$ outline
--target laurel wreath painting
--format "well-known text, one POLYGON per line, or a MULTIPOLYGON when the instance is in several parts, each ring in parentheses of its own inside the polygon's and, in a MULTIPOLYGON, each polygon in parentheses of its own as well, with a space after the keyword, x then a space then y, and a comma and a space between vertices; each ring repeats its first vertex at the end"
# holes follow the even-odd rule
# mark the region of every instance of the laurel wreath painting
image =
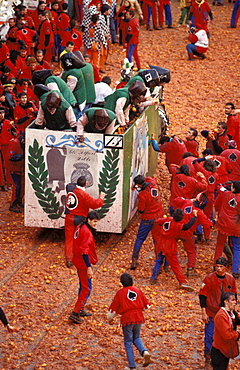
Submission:
POLYGON ((47 213, 50 219, 57 219, 61 217, 62 213, 59 209, 60 204, 56 197, 52 192, 52 188, 47 187, 47 183, 48 171, 45 167, 44 156, 42 155, 43 151, 43 147, 39 145, 36 139, 34 139, 33 146, 29 146, 29 154, 28 158, 29 164, 28 162, 29 171, 28 175, 30 180, 32 184, 32 188, 34 189, 36 197, 38 198, 38 202, 42 208, 45 213, 47 213))
POLYGON ((103 166, 99 176, 99 191, 105 192, 104 204, 98 212, 101 218, 104 218, 116 199, 116 189, 119 182, 119 173, 118 175, 119 169, 117 167, 119 160, 119 149, 112 149, 106 151, 105 159, 103 161, 103 166))

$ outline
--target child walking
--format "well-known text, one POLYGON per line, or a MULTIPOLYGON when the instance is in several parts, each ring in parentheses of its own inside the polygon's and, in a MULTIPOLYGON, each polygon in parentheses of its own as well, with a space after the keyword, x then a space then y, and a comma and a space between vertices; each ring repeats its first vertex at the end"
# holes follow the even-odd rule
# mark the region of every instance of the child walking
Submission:
POLYGON ((113 319, 117 314, 121 314, 121 322, 124 338, 124 344, 128 360, 129 366, 123 370, 136 369, 134 358, 134 354, 132 345, 134 344, 139 351, 140 355, 144 358, 143 367, 147 367, 150 363, 150 355, 148 351, 145 347, 140 337, 141 324, 145 322, 142 310, 151 307, 147 299, 141 290, 133 286, 133 279, 131 275, 127 273, 123 273, 120 278, 123 288, 117 292, 109 308, 107 316, 109 323, 111 323, 113 319))

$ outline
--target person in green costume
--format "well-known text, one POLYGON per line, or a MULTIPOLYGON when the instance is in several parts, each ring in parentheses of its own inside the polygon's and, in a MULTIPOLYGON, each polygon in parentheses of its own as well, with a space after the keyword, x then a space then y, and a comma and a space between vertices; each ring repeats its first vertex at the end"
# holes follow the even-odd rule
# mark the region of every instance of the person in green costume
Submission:
POLYGON ((109 110, 96 107, 95 108, 91 108, 86 111, 82 117, 78 120, 77 125, 77 136, 79 141, 82 142, 84 141, 84 132, 95 133, 107 133, 109 134, 114 132, 116 123, 116 114, 109 110))

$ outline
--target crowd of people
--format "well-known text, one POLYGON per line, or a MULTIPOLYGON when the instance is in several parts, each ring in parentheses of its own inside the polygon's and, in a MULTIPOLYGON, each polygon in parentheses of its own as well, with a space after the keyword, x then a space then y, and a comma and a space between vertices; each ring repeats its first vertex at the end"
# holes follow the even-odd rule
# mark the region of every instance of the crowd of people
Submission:
MULTIPOLYGON (((79 141, 84 141, 84 133, 123 133, 148 105, 159 105, 159 98, 163 83, 158 67, 142 71, 138 51, 140 24, 148 30, 162 30, 164 23, 164 14, 167 28, 173 28, 170 0, 150 1, 122 0, 115 3, 92 1, 85 4, 80 1, 75 2, 78 25, 68 14, 68 5, 62 1, 54 1, 48 4, 41 0, 35 10, 28 9, 22 4, 15 7, 15 17, 9 19, 9 29, 6 36, 6 42, 0 41, 0 76, 1 84, 0 107, 0 186, 2 191, 12 190, 10 212, 22 213, 24 206, 24 146, 25 130, 31 124, 32 129, 74 130, 79 141), (110 76, 99 77, 104 71, 111 45, 118 42, 125 48, 127 58, 119 85, 113 91, 110 76), (133 56, 139 72, 133 77, 133 56)), ((166 165, 171 176, 169 207, 169 216, 165 216, 156 180, 139 174, 133 180, 132 191, 138 191, 138 210, 141 216, 141 221, 133 248, 131 270, 137 269, 141 246, 151 231, 153 237, 156 260, 150 280, 150 284, 157 284, 159 276, 163 270, 167 273, 170 266, 183 290, 194 291, 187 279, 193 279, 198 275, 195 269, 197 258, 196 242, 208 242, 211 238, 211 227, 216 224, 218 232, 214 260, 215 271, 206 277, 199 294, 203 320, 205 324, 205 370, 210 369, 210 357, 215 370, 227 369, 229 358, 237 356, 236 342, 239 338, 236 328, 238 317, 234 310, 236 301, 236 281, 240 276, 240 116, 233 103, 228 101, 225 111, 228 122, 219 122, 216 129, 200 132, 206 140, 206 148, 200 156, 196 129, 190 127, 184 139, 163 134, 157 142, 153 133, 150 141, 154 151, 166 153, 166 165), (187 254, 187 271, 185 275, 177 257, 179 239, 187 254), (232 274, 227 273, 227 266, 231 266, 232 274), (224 250, 228 260, 222 256, 224 250)), ((86 191, 86 178, 82 175, 76 184, 68 184, 67 191, 65 227, 65 254, 67 267, 76 266, 80 285, 78 299, 69 318, 73 323, 80 324, 83 317, 92 315, 84 309, 92 288, 93 267, 97 262, 94 238, 96 226, 100 218, 96 210, 104 204, 104 193, 94 200, 86 191)), ((132 345, 136 346, 144 360, 143 367, 150 365, 150 354, 140 338, 141 325, 144 321, 142 310, 150 305, 140 289, 134 287, 131 275, 125 273, 121 277, 122 288, 115 296, 108 312, 108 319, 111 323, 116 314, 120 314, 129 369, 136 369, 132 345)), ((208 19, 214 19, 209 4, 205 1, 182 1, 179 27, 185 22, 190 31, 187 49, 190 60, 194 60, 194 55, 204 60, 209 38, 208 19)), ((236 26, 239 15, 239 0, 235 2, 230 28, 236 26)), ((1 309, 0 318, 9 331, 13 330, 1 309)), ((223 5, 219 0, 216 5, 223 5)))

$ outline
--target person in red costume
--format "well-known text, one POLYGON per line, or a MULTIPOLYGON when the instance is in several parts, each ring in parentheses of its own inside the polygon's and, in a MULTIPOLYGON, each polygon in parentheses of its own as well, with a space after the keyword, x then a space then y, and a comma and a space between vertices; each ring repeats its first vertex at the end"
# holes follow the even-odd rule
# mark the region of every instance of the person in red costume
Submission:
POLYGON ((21 72, 19 78, 21 78, 21 74, 25 67, 26 67, 26 63, 27 53, 28 49, 26 45, 21 45, 20 47, 19 54, 17 60, 18 66, 21 72))
POLYGON ((32 80, 32 76, 34 72, 35 71, 43 69, 37 62, 35 57, 31 57, 28 59, 28 63, 24 69, 22 73, 21 78, 24 79, 32 80))
POLYGON ((238 341, 240 337, 240 333, 236 329, 238 324, 240 326, 240 320, 238 314, 235 310, 236 303, 237 303, 235 294, 233 293, 227 292, 222 294, 220 305, 220 308, 214 319, 214 333, 213 344, 211 352, 211 357, 213 370, 228 370, 229 359, 236 357, 240 354, 239 353, 238 341))
POLYGON ((141 325, 145 322, 142 310, 151 307, 143 292, 139 289, 133 286, 133 279, 131 275, 127 273, 123 273, 120 278, 120 281, 123 287, 116 293, 112 302, 108 310, 107 317, 109 323, 112 324, 113 319, 117 314, 121 314, 121 322, 124 338, 124 343, 129 365, 129 369, 136 369, 132 347, 133 343, 143 358, 144 358, 143 367, 147 367, 150 363, 150 355, 143 343, 140 336, 141 325))
POLYGON ((201 0, 196 0, 194 1, 193 1, 190 9, 189 20, 189 25, 192 26, 199 24, 203 30, 205 30, 207 34, 209 34, 208 25, 208 21, 210 17, 211 21, 213 20, 213 17, 211 9, 207 1, 201 0))
MULTIPOLYGON (((64 41, 65 36, 65 32, 70 31, 70 18, 67 13, 68 11, 68 4, 64 3, 62 5, 62 11, 60 12, 59 13, 57 18, 56 21, 57 34, 58 34, 62 42, 63 39, 64 41)), ((61 48, 60 52, 64 49, 62 48, 61 48)))
POLYGON ((30 28, 31 29, 36 29, 32 16, 29 16, 27 13, 27 7, 21 4, 19 7, 20 13, 20 14, 24 16, 23 17, 26 27, 30 28))
POLYGON ((48 17, 48 10, 45 11, 39 14, 39 19, 41 22, 38 29, 39 38, 39 42, 37 48, 43 51, 44 52, 44 56, 47 62, 50 63, 52 58, 53 56, 54 58, 54 35, 52 25, 50 21, 47 17, 48 17))
POLYGON ((217 127, 216 129, 208 131, 206 130, 202 130, 201 133, 202 136, 207 139, 206 148, 207 149, 212 149, 213 153, 214 154, 218 155, 219 154, 224 150, 228 148, 228 142, 229 138, 227 134, 227 130, 228 128, 226 123, 224 122, 218 122, 217 127))
POLYGON ((233 103, 229 102, 227 102, 225 108, 225 113, 227 116, 227 133, 230 138, 236 141, 238 151, 239 149, 240 151, 240 115, 237 113, 235 113, 235 107, 233 103))
POLYGON ((152 146, 154 150, 159 152, 166 153, 166 159, 165 163, 168 168, 168 169, 170 173, 170 164, 175 164, 179 165, 182 159, 183 154, 187 151, 186 147, 183 141, 175 136, 171 138, 167 136, 165 136, 161 137, 160 142, 160 146, 155 139, 155 134, 151 134, 151 140, 152 146))
POLYGON ((138 69, 141 69, 140 60, 138 53, 138 49, 139 39, 140 28, 138 20, 134 17, 134 10, 130 9, 126 12, 126 20, 128 20, 128 28, 125 41, 127 45, 126 56, 128 58, 129 62, 132 62, 132 57, 134 57, 138 69))
POLYGON ((160 28, 158 26, 157 7, 157 1, 145 0, 143 0, 142 5, 142 9, 143 13, 144 21, 146 24, 146 29, 150 31, 152 31, 152 29, 150 25, 150 20, 152 14, 152 18, 153 28, 155 30, 160 30, 160 28))
POLYGON ((77 181, 77 186, 70 186, 70 183, 67 187, 68 195, 67 193, 66 204, 65 229, 65 254, 67 267, 70 267, 72 258, 73 250, 73 237, 75 230, 76 226, 84 222, 88 214, 90 209, 96 209, 101 207, 104 203, 103 199, 104 199, 105 194, 101 192, 98 199, 92 198, 86 191, 87 182, 85 176, 80 176, 77 181))
POLYGON ((202 28, 200 24, 196 24, 195 27, 191 27, 189 31, 189 35, 188 39, 190 42, 190 44, 186 45, 187 53, 188 51, 188 56, 190 61, 194 61, 194 56, 200 57, 202 60, 206 58, 205 53, 207 52, 209 41, 208 42, 208 37, 206 31, 202 28))
POLYGON ((185 223, 183 210, 177 208, 173 213, 173 217, 160 218, 156 219, 154 225, 153 233, 155 242, 155 250, 157 258, 153 272, 152 279, 156 271, 158 270, 162 263, 162 260, 165 256, 173 271, 180 285, 180 288, 190 291, 195 290, 190 286, 189 286, 186 278, 183 273, 177 258, 177 243, 176 239, 182 231, 188 230, 192 227, 196 220, 198 211, 193 209, 193 216, 189 222, 185 223))
POLYGON ((185 141, 184 139, 183 141, 186 147, 187 151, 188 152, 192 153, 194 157, 199 157, 199 153, 198 151, 199 147, 199 143, 196 140, 197 135, 198 137, 198 132, 197 130, 193 128, 189 128, 189 129, 185 137, 185 141))
POLYGON ((216 315, 220 308, 219 306, 221 298, 222 293, 227 292, 231 292, 237 295, 237 290, 235 281, 233 277, 227 271, 227 265, 228 263, 226 259, 220 256, 216 261, 215 266, 215 271, 211 273, 204 278, 203 283, 199 292, 199 297, 200 305, 202 312, 202 319, 205 324, 204 337, 204 344, 205 370, 211 370, 212 368, 210 364, 210 355, 212 346, 214 331, 214 320, 216 315))
POLYGON ((220 155, 221 156, 227 159, 227 160, 230 164, 232 168, 232 170, 228 175, 229 180, 232 181, 240 181, 240 151, 237 149, 236 148, 237 145, 235 141, 234 140, 230 140, 229 143, 229 149, 224 150, 220 155))
POLYGON ((0 63, 4 63, 10 56, 10 51, 7 45, 5 44, 1 41, 0 42, 0 63))
POLYGON ((8 153, 9 143, 10 141, 13 137, 13 131, 14 127, 13 124, 14 123, 9 120, 5 119, 5 108, 0 106, 0 156, 1 164, 0 162, 1 169, 0 173, 4 175, 5 176, 1 179, 0 183, 4 185, 1 186, 7 185, 11 185, 12 184, 12 180, 8 164, 8 153))
POLYGON ((38 7, 33 11, 31 12, 31 16, 35 25, 35 28, 37 31, 41 22, 39 18, 40 11, 41 12, 42 12, 46 10, 46 5, 45 1, 39 1, 38 7))
POLYGON ((191 177, 197 178, 196 175, 196 169, 194 165, 193 166, 193 161, 197 158, 191 154, 193 153, 187 152, 185 152, 182 157, 180 164, 181 167, 184 163, 185 164, 189 167, 189 172, 191 177))
POLYGON ((16 34, 16 33, 18 29, 16 25, 16 20, 13 18, 9 18, 8 22, 9 26, 8 33, 7 31, 6 38, 6 44, 10 51, 11 50, 18 50, 19 48, 19 44, 17 43, 16 34))
POLYGON ((230 236, 233 250, 233 261, 232 268, 233 274, 236 278, 240 277, 240 224, 239 220, 240 208, 240 181, 234 181, 231 186, 231 190, 227 190, 227 188, 221 188, 215 202, 215 208, 218 213, 218 219, 216 225, 218 232, 216 247, 215 252, 214 261, 220 256, 222 255, 224 245, 227 241, 227 237, 230 236))
POLYGON ((207 182, 204 174, 200 171, 196 173, 198 179, 191 177, 189 171, 189 167, 186 165, 179 166, 171 163, 170 168, 170 173, 172 174, 171 189, 171 194, 169 202, 170 210, 172 209, 174 199, 180 196, 185 197, 183 198, 189 199, 194 198, 194 194, 207 190, 207 182))
POLYGON ((11 204, 9 210, 16 213, 22 213, 24 206, 23 202, 24 190, 23 184, 24 186, 24 140, 23 136, 19 134, 15 129, 13 133, 14 138, 9 141, 8 150, 7 156, 8 166, 12 179, 13 184, 12 189, 12 195, 11 204))
POLYGON ((18 80, 17 87, 17 93, 19 94, 23 92, 27 95, 29 103, 30 102, 32 102, 37 108, 39 105, 39 101, 37 97, 34 93, 32 89, 30 87, 29 89, 30 81, 27 79, 23 79, 25 78, 18 80))
POLYGON ((76 22, 73 20, 71 20, 70 23, 70 28, 69 30, 65 32, 64 37, 61 42, 61 47, 66 48, 66 45, 68 41, 72 41, 74 43, 74 47, 73 51, 80 50, 81 47, 83 43, 82 36, 82 34, 76 29, 75 28, 76 22))
POLYGON ((84 308, 85 304, 91 293, 92 288, 92 284, 93 272, 92 265, 95 265, 98 261, 94 239, 95 229, 100 219, 100 217, 96 211, 91 211, 88 215, 85 223, 77 226, 74 236, 73 253, 73 259, 72 261, 75 266, 76 267, 79 279, 79 284, 80 288, 79 291, 78 299, 72 312, 69 318, 73 323, 79 324, 83 321, 82 317, 91 316, 91 313, 85 311, 84 308))
POLYGON ((232 166, 231 165, 227 160, 227 159, 219 155, 213 155, 213 151, 211 149, 207 149, 202 152, 202 154, 206 157, 207 155, 208 159, 212 159, 216 165, 216 171, 219 177, 218 182, 222 184, 223 184, 228 181, 229 181, 229 174, 230 174, 232 170, 232 166))
POLYGON ((38 110, 35 105, 31 102, 28 101, 28 98, 26 92, 22 92, 18 95, 19 99, 19 103, 14 109, 14 118, 15 124, 19 132, 22 134, 24 133, 26 128, 36 117, 38 110))
POLYGON ((162 217, 164 213, 163 211, 161 198, 157 188, 156 180, 150 177, 146 177, 139 175, 133 179, 132 190, 138 190, 138 210, 141 215, 141 220, 133 249, 131 269, 135 270, 137 266, 137 262, 139 255, 139 253, 143 243, 152 229, 154 224, 154 220, 159 217, 162 217))
POLYGON ((24 18, 22 15, 18 15, 17 18, 18 23, 17 24, 18 29, 16 32, 16 38, 20 46, 21 45, 26 45, 27 47, 27 54, 33 54, 34 52, 34 50, 33 50, 36 44, 38 37, 36 30, 31 29, 26 27, 24 22, 24 18))
POLYGON ((39 50, 36 51, 36 59, 38 64, 44 69, 51 69, 51 67, 50 63, 45 60, 44 59, 44 55, 43 51, 39 49, 39 50))
POLYGON ((211 156, 207 156, 202 158, 196 159, 192 162, 195 166, 197 171, 201 171, 204 175, 206 179, 207 183, 207 188, 205 192, 205 193, 207 197, 208 201, 203 211, 208 218, 209 220, 210 218, 213 210, 214 200, 214 195, 216 190, 219 183, 219 177, 217 173, 216 172, 216 163, 211 159, 211 156), (203 166, 200 165, 200 162, 202 162, 203 166))
POLYGON ((210 239, 210 227, 212 226, 212 222, 208 219, 201 209, 197 208, 197 203, 190 199, 184 199, 183 197, 179 197, 173 200, 173 205, 174 209, 179 208, 183 210, 184 214, 184 222, 188 223, 193 216, 193 209, 197 210, 197 217, 196 221, 193 225, 189 230, 180 232, 177 239, 182 240, 184 248, 186 252, 188 257, 187 270, 187 277, 193 277, 197 275, 194 269, 196 264, 196 257, 197 253, 194 239, 193 234, 197 229, 198 225, 202 225, 204 231, 205 239, 208 240, 210 239))

